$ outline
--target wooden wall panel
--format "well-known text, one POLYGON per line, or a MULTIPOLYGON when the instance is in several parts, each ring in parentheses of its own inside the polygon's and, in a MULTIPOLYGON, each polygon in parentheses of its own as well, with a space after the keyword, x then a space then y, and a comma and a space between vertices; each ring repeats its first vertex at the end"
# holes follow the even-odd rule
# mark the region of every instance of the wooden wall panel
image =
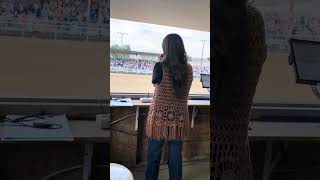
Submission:
POLYGON ((37 97, 86 98, 90 98, 94 99, 106 97, 109 93, 109 58, 107 42, 91 42, 63 40, 53 40, 26 38, 22 39, 18 37, 8 37, 2 36, 0 39, 0 57, 1 61, 0 72, 0 97, 37 97))
POLYGON ((314 94, 310 86, 305 84, 299 84, 295 82, 295 76, 293 67, 288 64, 288 53, 269 53, 266 60, 262 70, 255 94, 254 101, 261 102, 289 103, 312 103, 319 104, 319 100, 314 94))
POLYGON ((115 121, 120 118, 133 114, 134 115, 118 123, 111 125, 112 130, 111 131, 111 162, 119 163, 128 166, 134 166, 136 163, 137 141, 137 133, 134 128, 135 126, 135 108, 120 107, 118 108, 111 108, 111 122, 115 121))

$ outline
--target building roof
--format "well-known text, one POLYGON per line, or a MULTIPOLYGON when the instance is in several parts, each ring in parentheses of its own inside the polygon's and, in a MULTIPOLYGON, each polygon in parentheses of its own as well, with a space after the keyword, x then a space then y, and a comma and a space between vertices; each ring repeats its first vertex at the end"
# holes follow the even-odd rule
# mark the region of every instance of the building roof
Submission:
POLYGON ((113 18, 133 21, 169 26, 190 29, 205 31, 210 31, 210 0, 134 0, 136 1, 128 0, 111 0, 110 5, 110 14, 112 19, 113 18))

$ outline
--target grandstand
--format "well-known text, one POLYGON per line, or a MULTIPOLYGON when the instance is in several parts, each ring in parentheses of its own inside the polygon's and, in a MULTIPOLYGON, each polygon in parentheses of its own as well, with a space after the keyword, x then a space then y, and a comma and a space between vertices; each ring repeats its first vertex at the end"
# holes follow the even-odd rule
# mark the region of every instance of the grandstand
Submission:
POLYGON ((320 41, 320 17, 310 16, 298 16, 293 18, 293 23, 290 23, 289 19, 284 16, 278 16, 276 12, 272 13, 267 12, 264 17, 266 26, 266 37, 269 50, 273 50, 288 51, 288 39, 292 38, 310 40, 320 41), (291 30, 289 29, 291 25, 291 30))
MULTIPOLYGON (((151 75, 152 73, 154 64, 158 61, 158 58, 161 54, 132 51, 127 51, 111 50, 110 56, 111 58, 110 71, 113 73, 137 74, 144 75, 151 75), (127 54, 129 56, 125 57, 125 56, 122 57, 116 56, 120 54, 121 55, 127 54)), ((193 67, 193 76, 199 78, 201 73, 202 74, 210 74, 210 63, 208 59, 204 59, 202 65, 201 64, 201 59, 197 58, 193 58, 189 57, 189 62, 193 67)))
POLYGON ((31 0, 27 1, 21 0, 0 0, 0 35, 10 36, 31 37, 36 37, 50 39, 62 39, 93 40, 104 41, 108 40, 109 32, 109 17, 110 9, 108 5, 109 0, 59 0, 55 1, 41 0, 31 0))
MULTIPOLYGON (((269 50, 273 51, 288 52, 288 39, 292 38, 310 40, 320 41, 320 17, 315 13, 303 11, 300 11, 304 8, 298 7, 304 5, 313 5, 307 2, 302 3, 297 1, 291 2, 294 4, 290 4, 289 1, 283 2, 277 2, 277 8, 274 8, 273 3, 269 4, 265 2, 263 3, 258 1, 257 6, 263 13, 266 31, 266 38, 269 50)), ((309 7, 305 9, 310 9, 309 7)))

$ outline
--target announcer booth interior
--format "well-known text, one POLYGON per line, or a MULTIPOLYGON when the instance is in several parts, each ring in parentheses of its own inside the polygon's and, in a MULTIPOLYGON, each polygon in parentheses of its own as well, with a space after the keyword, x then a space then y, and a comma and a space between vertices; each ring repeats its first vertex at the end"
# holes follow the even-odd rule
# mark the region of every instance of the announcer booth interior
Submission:
MULTIPOLYGON (((150 102, 154 92, 154 88, 152 84, 152 74, 154 65, 158 60, 159 55, 163 53, 162 48, 162 41, 165 36, 170 33, 177 33, 182 37, 188 57, 188 61, 193 67, 193 73, 194 77, 190 92, 189 103, 190 125, 191 133, 185 140, 183 144, 183 178, 188 179, 209 179, 210 134, 209 133, 210 123, 209 110, 210 104, 209 89, 203 87, 203 82, 201 82, 201 74, 210 75, 210 0, 193 1, 189 0, 185 1, 174 0, 170 1, 144 0, 112 0, 110 5, 111 9, 110 30, 110 91, 112 99, 110 104, 111 110, 111 122, 110 126, 112 138, 111 143, 111 162, 123 165, 129 169, 133 175, 134 179, 143 180, 146 166, 147 154, 147 140, 145 132, 145 124, 150 102)), ((168 169, 166 165, 168 158, 167 147, 165 144, 162 156, 159 179, 168 179, 168 169)), ((111 165, 111 180, 113 176, 113 170, 111 165)))
POLYGON ((1 121, 0 132, 0 179, 15 180, 56 179, 83 180, 107 178, 108 174, 108 144, 110 140, 110 134, 108 130, 109 111, 108 107, 109 89, 109 10, 109 0, 63 0, 55 1, 33 0, 29 1, 11 0, 0 0, 0 104, 0 117, 1 121))
POLYGON ((320 158, 318 154, 320 147, 319 141, 320 137, 320 101, 318 81, 320 80, 318 72, 320 59, 319 49, 320 33, 320 14, 316 7, 319 7, 319 1, 309 0, 289 0, 285 1, 273 0, 269 1, 263 0, 256 0, 252 3, 262 13, 264 20, 268 50, 267 58, 263 67, 257 87, 251 114, 251 118, 249 136, 251 147, 251 158, 253 169, 254 178, 263 180, 272 179, 320 179, 318 166, 320 163, 320 158))

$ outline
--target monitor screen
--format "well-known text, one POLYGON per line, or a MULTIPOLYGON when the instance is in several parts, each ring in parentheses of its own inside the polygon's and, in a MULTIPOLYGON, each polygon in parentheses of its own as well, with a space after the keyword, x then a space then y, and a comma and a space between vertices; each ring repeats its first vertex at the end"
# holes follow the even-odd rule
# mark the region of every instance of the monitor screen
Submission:
POLYGON ((203 89, 204 88, 210 88, 210 75, 208 74, 201 74, 201 80, 203 89))
POLYGON ((320 42, 301 40, 294 39, 290 39, 291 57, 291 61, 293 64, 295 69, 296 79, 297 84, 298 83, 309 84, 315 84, 320 83, 320 70, 319 72, 320 66, 320 42))

